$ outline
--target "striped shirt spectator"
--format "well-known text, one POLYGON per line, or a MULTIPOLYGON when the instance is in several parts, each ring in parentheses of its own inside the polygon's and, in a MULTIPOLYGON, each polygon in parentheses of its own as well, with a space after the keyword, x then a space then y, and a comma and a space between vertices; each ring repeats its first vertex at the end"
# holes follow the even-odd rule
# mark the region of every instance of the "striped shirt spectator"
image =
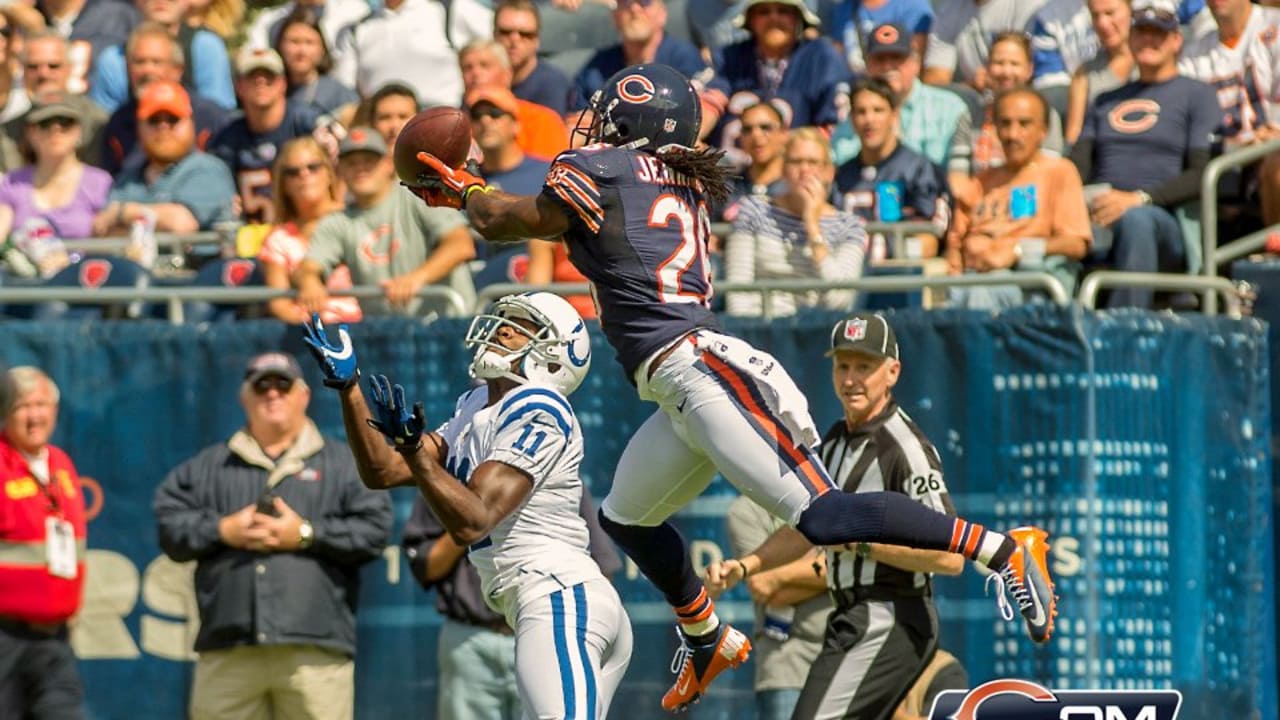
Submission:
MULTIPOLYGON (((834 281, 854 279, 861 275, 867 247, 866 234, 860 221, 851 213, 838 210, 827 201, 835 171, 825 137, 815 128, 793 130, 786 146, 783 174, 788 186, 787 192, 773 200, 749 196, 742 203, 725 247, 726 281, 741 282, 774 279, 804 278, 834 281)), ((830 309, 848 309, 856 296, 852 290, 831 290, 824 293, 772 293, 732 292, 725 299, 730 315, 771 316, 792 315, 801 307, 821 306, 830 309)))

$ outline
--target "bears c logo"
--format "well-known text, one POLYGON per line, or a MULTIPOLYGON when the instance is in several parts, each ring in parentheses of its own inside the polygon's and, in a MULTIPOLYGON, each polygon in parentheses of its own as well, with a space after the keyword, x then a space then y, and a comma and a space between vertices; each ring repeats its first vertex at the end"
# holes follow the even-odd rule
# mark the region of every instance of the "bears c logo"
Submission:
POLYGON ((1156 126, 1161 108, 1157 102, 1147 99, 1132 99, 1120 103, 1108 113, 1107 118, 1109 124, 1116 131, 1123 134, 1140 134, 1156 126))
POLYGON ((897 28, 891 25, 882 25, 874 31, 874 36, 877 41, 884 44, 892 44, 897 42, 899 38, 899 33, 897 28))
POLYGON ((618 97, 631 103, 640 104, 645 103, 654 98, 656 89, 652 82, 641 74, 631 74, 617 82, 618 97))

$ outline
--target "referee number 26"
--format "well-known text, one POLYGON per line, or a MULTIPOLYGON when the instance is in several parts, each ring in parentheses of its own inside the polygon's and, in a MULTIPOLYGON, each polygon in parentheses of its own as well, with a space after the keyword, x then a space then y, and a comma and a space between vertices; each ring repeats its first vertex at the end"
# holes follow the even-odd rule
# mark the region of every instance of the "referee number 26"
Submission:
POLYGON ((931 473, 927 476, 915 476, 911 479, 912 489, 912 494, 916 496, 922 496, 932 492, 937 492, 942 490, 942 484, 940 479, 937 474, 931 473))
MULTIPOLYGON (((708 307, 713 294, 708 255, 708 245, 710 234, 710 220, 705 204, 699 203, 696 210, 682 197, 668 192, 656 198, 651 206, 648 218, 648 227, 676 230, 674 249, 657 267, 658 290, 661 301, 667 303, 698 303, 708 307)), ((672 236, 667 233, 661 233, 664 250, 672 236)))

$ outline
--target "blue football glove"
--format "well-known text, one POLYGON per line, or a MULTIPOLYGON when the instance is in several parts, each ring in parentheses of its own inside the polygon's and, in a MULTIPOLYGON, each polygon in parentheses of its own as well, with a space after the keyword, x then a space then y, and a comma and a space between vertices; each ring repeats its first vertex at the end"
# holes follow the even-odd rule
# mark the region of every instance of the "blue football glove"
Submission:
POLYGON ((318 362, 325 376, 323 382, 327 386, 339 389, 345 389, 354 386, 360 375, 357 364, 357 360, 346 323, 338 326, 339 345, 335 345, 329 340, 319 314, 313 314, 311 322, 302 324, 305 332, 304 340, 312 354, 318 362))
POLYGON ((384 435, 390 445, 399 451, 410 451, 418 449, 422 444, 422 435, 426 424, 423 404, 419 402, 414 405, 411 412, 406 406, 404 387, 398 384, 393 386, 385 375, 373 375, 370 380, 372 411, 376 418, 367 420, 369 425, 384 435))

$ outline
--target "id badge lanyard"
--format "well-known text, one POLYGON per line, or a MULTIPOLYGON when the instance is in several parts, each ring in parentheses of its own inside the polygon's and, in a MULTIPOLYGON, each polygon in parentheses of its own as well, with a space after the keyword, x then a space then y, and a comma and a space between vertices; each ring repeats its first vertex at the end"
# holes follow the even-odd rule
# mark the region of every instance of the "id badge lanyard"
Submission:
POLYGON ((77 574, 76 541, 74 527, 64 516, 58 497, 48 483, 38 483, 48 502, 47 513, 45 520, 45 538, 47 567, 52 576, 67 579, 75 579, 77 574))

